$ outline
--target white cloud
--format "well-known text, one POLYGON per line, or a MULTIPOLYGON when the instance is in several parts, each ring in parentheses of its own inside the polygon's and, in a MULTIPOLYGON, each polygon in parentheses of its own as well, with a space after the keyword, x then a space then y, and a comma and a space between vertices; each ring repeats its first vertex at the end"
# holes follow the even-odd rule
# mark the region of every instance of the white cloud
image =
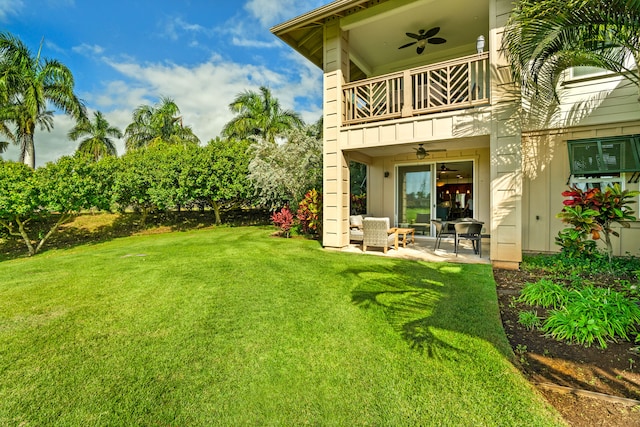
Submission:
POLYGON ((73 47, 72 50, 74 52, 85 55, 99 55, 103 53, 104 52, 104 48, 98 45, 91 45, 84 43, 81 44, 73 47))
POLYGON ((301 13, 309 11, 327 3, 326 1, 314 0, 306 0, 302 1, 296 0, 281 0, 277 1, 269 0, 248 0, 243 8, 260 21, 263 26, 268 27, 272 26, 281 22, 292 18, 301 13))
POLYGON ((6 22, 9 16, 18 14, 24 5, 24 0, 0 0, 0 22, 6 22))
POLYGON ((279 42, 276 40, 269 42, 256 40, 252 40, 243 38, 233 37, 232 40, 232 44, 238 46, 256 48, 273 48, 281 46, 279 42))

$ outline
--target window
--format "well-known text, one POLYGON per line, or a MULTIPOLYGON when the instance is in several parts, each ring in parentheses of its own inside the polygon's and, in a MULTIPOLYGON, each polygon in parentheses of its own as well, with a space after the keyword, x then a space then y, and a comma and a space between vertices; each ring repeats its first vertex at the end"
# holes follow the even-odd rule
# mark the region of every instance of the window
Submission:
POLYGON ((633 135, 629 136, 568 141, 569 156, 570 164, 570 171, 572 175, 581 176, 610 176, 613 174, 619 174, 623 172, 636 172, 640 171, 640 135, 633 135))

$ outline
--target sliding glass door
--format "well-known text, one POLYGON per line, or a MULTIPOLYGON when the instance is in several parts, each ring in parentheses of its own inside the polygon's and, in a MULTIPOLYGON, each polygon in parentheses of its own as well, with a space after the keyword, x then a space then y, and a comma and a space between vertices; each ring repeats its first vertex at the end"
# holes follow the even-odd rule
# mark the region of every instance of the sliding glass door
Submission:
POLYGON ((429 222, 431 218, 432 188, 432 171, 430 163, 421 165, 407 166, 398 167, 397 180, 397 206, 396 217, 398 225, 408 224, 416 222, 417 215, 422 213, 420 222, 429 222))

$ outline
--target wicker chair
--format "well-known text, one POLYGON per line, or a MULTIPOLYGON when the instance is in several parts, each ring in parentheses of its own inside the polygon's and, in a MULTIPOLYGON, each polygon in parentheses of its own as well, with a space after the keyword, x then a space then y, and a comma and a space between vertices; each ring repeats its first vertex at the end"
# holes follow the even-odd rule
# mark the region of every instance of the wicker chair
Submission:
POLYGON ((382 247, 385 254, 387 253, 387 249, 394 246, 396 237, 394 232, 390 230, 390 223, 389 218, 374 218, 371 217, 363 219, 363 244, 362 248, 364 253, 368 247, 382 247))
POLYGON ((363 219, 362 215, 351 215, 350 218, 349 235, 350 241, 362 242, 364 236, 362 228, 363 226, 363 219))

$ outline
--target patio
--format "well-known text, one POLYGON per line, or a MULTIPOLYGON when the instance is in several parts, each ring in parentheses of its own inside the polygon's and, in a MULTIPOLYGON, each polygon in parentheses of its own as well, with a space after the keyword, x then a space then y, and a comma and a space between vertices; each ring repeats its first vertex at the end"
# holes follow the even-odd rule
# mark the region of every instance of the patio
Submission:
MULTIPOLYGON (((397 251, 394 246, 389 248, 385 255, 381 248, 368 248, 366 254, 386 256, 398 258, 418 260, 433 262, 452 262, 482 264, 490 264, 490 240, 487 236, 482 238, 482 258, 473 252, 472 243, 464 240, 460 242, 459 252, 457 258, 454 249, 454 242, 453 238, 443 238, 438 249, 434 251, 435 241, 435 237, 416 235, 414 244, 408 244, 404 248, 400 242, 397 251)), ((344 252, 363 253, 361 242, 352 242, 348 245, 340 250, 344 252)))

